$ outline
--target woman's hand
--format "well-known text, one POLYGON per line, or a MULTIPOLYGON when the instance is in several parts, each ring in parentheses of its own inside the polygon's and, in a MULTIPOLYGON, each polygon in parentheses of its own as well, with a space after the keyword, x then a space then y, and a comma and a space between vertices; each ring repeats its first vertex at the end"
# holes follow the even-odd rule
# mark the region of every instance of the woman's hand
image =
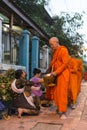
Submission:
POLYGON ((33 86, 32 85, 31 90, 40 90, 40 87, 37 87, 33 86))

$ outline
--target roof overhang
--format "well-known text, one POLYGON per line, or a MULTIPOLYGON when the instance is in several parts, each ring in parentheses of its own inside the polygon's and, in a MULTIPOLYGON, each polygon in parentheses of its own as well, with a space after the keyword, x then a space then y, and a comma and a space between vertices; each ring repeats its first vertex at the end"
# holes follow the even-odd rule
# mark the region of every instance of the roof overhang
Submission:
POLYGON ((0 12, 5 15, 10 19, 12 14, 14 14, 14 23, 16 23, 20 25, 21 24, 20 20, 21 21, 25 22, 26 26, 27 27, 34 30, 35 32, 36 30, 36 33, 40 35, 41 38, 42 36, 42 39, 49 40, 49 36, 34 22, 29 16, 27 16, 25 12, 23 12, 19 9, 9 0, 3 0, 1 1, 0 2, 0 12))

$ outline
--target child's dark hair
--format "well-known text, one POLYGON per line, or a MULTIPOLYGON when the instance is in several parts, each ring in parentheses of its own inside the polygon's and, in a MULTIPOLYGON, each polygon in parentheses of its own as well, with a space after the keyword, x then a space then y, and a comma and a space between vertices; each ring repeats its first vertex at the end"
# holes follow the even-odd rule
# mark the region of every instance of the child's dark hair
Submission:
POLYGON ((35 75, 41 73, 41 70, 37 68, 34 68, 33 73, 35 75))
POLYGON ((23 72, 23 70, 19 69, 15 71, 15 77, 16 79, 20 79, 21 76, 23 72))

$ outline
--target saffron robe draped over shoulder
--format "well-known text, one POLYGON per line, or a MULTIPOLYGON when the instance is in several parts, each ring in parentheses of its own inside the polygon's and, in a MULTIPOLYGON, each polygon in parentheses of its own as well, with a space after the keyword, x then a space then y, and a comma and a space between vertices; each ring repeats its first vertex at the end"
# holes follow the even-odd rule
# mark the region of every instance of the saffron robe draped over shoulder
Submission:
POLYGON ((59 111, 64 112, 68 111, 67 110, 68 97, 67 99, 68 95, 68 91, 69 79, 69 71, 67 67, 68 65, 69 60, 69 56, 67 48, 63 46, 59 46, 54 52, 53 55, 52 60, 50 64, 49 68, 52 67, 53 69, 53 73, 54 71, 57 75, 57 85, 55 87, 51 88, 52 98, 55 102, 55 103, 57 106, 59 110, 59 111))

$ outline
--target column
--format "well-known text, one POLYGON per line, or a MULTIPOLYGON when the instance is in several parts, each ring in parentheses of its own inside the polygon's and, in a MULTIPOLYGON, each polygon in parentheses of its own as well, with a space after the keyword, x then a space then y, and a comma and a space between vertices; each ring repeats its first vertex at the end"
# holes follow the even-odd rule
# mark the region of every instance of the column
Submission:
POLYGON ((39 66, 39 60, 38 62, 39 58, 39 38, 37 36, 33 36, 32 39, 32 53, 31 58, 32 56, 31 65, 31 76, 33 76, 33 70, 34 68, 38 68, 39 66))
POLYGON ((29 65, 30 61, 29 60, 29 49, 30 45, 29 47, 30 37, 30 32, 28 30, 24 30, 22 33, 22 38, 20 39, 19 50, 19 64, 26 67, 27 77, 28 80, 29 78, 29 65))

